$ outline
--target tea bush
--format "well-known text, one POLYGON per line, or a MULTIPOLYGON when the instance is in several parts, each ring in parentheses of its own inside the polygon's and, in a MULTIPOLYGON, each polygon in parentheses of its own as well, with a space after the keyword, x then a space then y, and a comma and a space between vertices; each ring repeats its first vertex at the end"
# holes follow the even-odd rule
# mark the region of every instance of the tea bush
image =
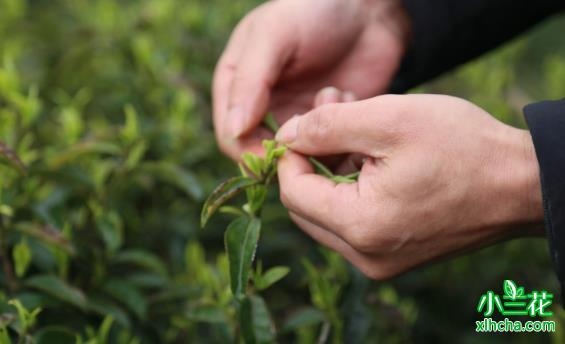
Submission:
MULTIPOLYGON (((101 0, 0 0, 0 342, 45 343, 211 343, 236 342, 241 332, 234 299, 230 289, 228 260, 224 252, 223 237, 229 218, 219 214, 201 231, 200 212, 205 198, 219 182, 237 173, 237 167, 217 151, 210 123, 210 84, 214 64, 234 24, 258 1, 198 0, 123 1, 101 0)), ((319 247, 290 223, 274 192, 268 194, 261 216, 263 227, 254 266, 254 286, 266 300, 251 315, 260 332, 254 332, 257 342, 275 340, 279 342, 400 342, 429 340, 447 342, 455 338, 474 340, 475 305, 484 289, 498 289, 505 278, 557 291, 544 239, 521 239, 431 267, 426 267, 386 282, 370 282, 337 255, 319 247), (273 286, 287 271, 279 266, 290 266, 290 273, 273 286)), ((519 108, 526 102, 565 95, 565 50, 554 33, 565 30, 565 22, 561 19, 447 76, 416 90, 449 93, 469 98, 510 124, 522 125, 519 108)), ((559 332, 552 336, 537 336, 533 340, 561 342, 563 334, 559 332)), ((491 341, 525 341, 524 337, 491 337, 491 341)), ((560 311, 554 318, 562 323, 565 319, 560 311)))

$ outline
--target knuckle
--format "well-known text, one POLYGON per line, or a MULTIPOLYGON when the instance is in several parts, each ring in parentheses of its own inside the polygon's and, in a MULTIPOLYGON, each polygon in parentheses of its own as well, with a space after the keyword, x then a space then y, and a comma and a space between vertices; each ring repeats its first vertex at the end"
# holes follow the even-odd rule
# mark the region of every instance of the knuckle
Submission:
POLYGON ((403 95, 383 95, 375 98, 375 100, 379 106, 379 107, 383 109, 380 115, 380 125, 384 126, 386 129, 394 131, 400 124, 405 122, 409 117, 410 112, 407 107, 408 107, 407 103, 409 103, 408 98, 403 98, 402 99, 403 95))

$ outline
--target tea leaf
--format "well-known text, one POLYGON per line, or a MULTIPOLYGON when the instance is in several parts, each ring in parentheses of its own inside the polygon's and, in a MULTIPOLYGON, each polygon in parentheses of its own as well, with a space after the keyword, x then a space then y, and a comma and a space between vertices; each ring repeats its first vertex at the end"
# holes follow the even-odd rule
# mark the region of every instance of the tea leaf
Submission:
POLYGON ((205 202, 201 214, 201 226, 204 227, 209 219, 215 212, 215 211, 227 201, 235 196, 244 189, 257 184, 256 180, 247 177, 243 177, 234 177, 227 180, 218 186, 210 195, 205 202))
POLYGON ((306 307, 291 315, 285 322, 282 328, 281 332, 289 332, 301 327, 304 327, 316 325, 324 321, 325 319, 324 313, 317 309, 312 307, 306 307))
POLYGON ((67 163, 73 160, 85 155, 96 154, 119 155, 121 151, 120 147, 114 144, 106 142, 94 141, 83 141, 56 155, 50 162, 50 167, 54 168, 58 168, 67 163))
POLYGON ((261 222, 258 218, 239 217, 230 223, 225 233, 225 245, 228 256, 229 262, 230 282, 233 295, 238 299, 242 298, 246 292, 249 275, 249 271, 251 267, 260 233, 261 222))
POLYGON ((171 184, 177 187, 194 199, 198 201, 202 199, 204 193, 197 178, 193 174, 193 173, 175 164, 165 161, 158 162, 146 162, 139 166, 141 170, 160 180, 171 184))
POLYGON ((240 316, 241 330, 245 343, 270 343, 274 342, 275 336, 275 329, 268 309, 263 299, 259 296, 255 295, 251 295, 244 298, 241 305, 240 316))
POLYGON ((26 286, 40 290, 60 300, 71 304, 81 309, 85 309, 87 302, 86 297, 82 291, 68 284, 64 281, 55 276, 43 274, 45 275, 37 275, 26 280, 26 286))
POLYGON ((350 178, 352 177, 346 176, 334 175, 334 176, 330 178, 330 179, 336 183, 343 183, 348 184, 357 182, 356 181, 356 179, 350 178))
POLYGON ((38 314, 41 312, 41 308, 36 308, 32 311, 30 311, 22 305, 20 301, 16 299, 11 300, 7 302, 16 308, 18 315, 19 320, 23 329, 24 334, 29 329, 35 325, 38 314))
POLYGON ((23 240, 14 246, 13 251, 13 256, 15 268, 16 276, 20 277, 24 276, 31 262, 32 257, 32 253, 26 241, 23 240))
POLYGON ((273 114, 269 112, 265 117, 263 121, 263 124, 274 133, 275 133, 279 130, 280 126, 279 125, 274 118, 273 114))
POLYGON ((108 341, 109 333, 114 321, 113 317, 111 315, 107 315, 104 319, 102 323, 99 328, 97 339, 98 343, 107 343, 108 341))
POLYGON ((324 165, 316 159, 310 156, 309 160, 314 166, 317 172, 326 177, 337 183, 355 183, 360 175, 359 171, 344 176, 340 175, 336 175, 332 172, 324 165))
POLYGON ((186 316, 191 320, 209 323, 227 323, 228 319, 222 307, 214 304, 203 304, 195 307, 191 307, 187 312, 186 316))
POLYGON ((1 327, 0 328, 0 344, 11 344, 12 342, 8 333, 7 327, 3 326, 1 327))
POLYGON ((5 144, 2 142, 0 142, 0 156, 4 157, 7 161, 21 173, 24 174, 27 172, 27 169, 17 154, 5 144))
POLYGON ((52 246, 62 250, 66 253, 70 255, 74 255, 76 251, 74 247, 70 241, 64 236, 62 232, 50 226, 44 226, 33 223, 23 222, 15 225, 14 228, 18 231, 23 233, 40 241, 48 246, 52 246))
POLYGON ((103 289, 105 291, 115 299, 124 305, 129 309, 141 320, 145 319, 147 308, 147 300, 133 284, 117 279, 110 279, 104 284, 103 289))
POLYGON ((242 158, 244 162, 244 166, 254 175, 258 178, 261 178, 263 173, 264 167, 264 163, 263 159, 262 159, 256 155, 255 154, 246 152, 246 153, 242 154, 242 158))
POLYGON ((309 160, 314 166, 319 173, 329 178, 335 177, 334 176, 334 174, 324 165, 316 159, 312 157, 310 157, 309 160))
POLYGON ((266 289, 283 278, 289 273, 290 269, 285 266, 278 266, 272 268, 268 270, 261 276, 256 276, 254 283, 255 287, 259 290, 263 290, 266 289))
POLYGON ((127 313, 121 308, 112 301, 106 298, 97 296, 90 299, 87 305, 87 309, 93 312, 102 316, 111 315, 113 319, 115 319, 116 323, 128 329, 131 325, 130 320, 127 313))
POLYGON ((267 195, 268 190, 265 185, 258 184, 247 188, 246 191, 248 202, 247 201, 248 209, 247 209, 252 215, 259 211, 262 207, 267 195))
POLYGON ((125 250, 116 254, 113 258, 114 263, 130 264, 134 264, 147 270, 152 271, 156 273, 161 276, 167 276, 167 272, 166 268, 159 258, 152 253, 142 250, 125 250))
POLYGON ((125 118, 125 122, 121 134, 122 138, 128 143, 133 141, 138 138, 139 134, 138 115, 136 110, 131 104, 127 104, 124 108, 125 118))

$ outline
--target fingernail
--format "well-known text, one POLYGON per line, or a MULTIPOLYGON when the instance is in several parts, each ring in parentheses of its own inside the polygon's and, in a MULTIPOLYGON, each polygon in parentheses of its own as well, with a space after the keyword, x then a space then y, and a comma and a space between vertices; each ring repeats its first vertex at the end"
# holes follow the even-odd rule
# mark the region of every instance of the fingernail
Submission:
POLYGON ((299 121, 300 119, 298 115, 295 115, 284 124, 279 130, 276 134, 275 140, 281 143, 288 144, 292 142, 296 139, 297 135, 299 121))
POLYGON ((245 128, 245 115, 243 111, 240 107, 233 107, 228 113, 228 121, 230 124, 229 129, 230 127, 230 135, 234 138, 238 138, 244 132, 245 128))
POLYGON ((346 102, 353 102, 357 100, 357 98, 356 96, 353 92, 349 91, 348 91, 343 94, 343 101, 346 102))
POLYGON ((326 87, 320 91, 320 103, 322 104, 335 103, 339 102, 339 97, 341 92, 336 88, 334 87, 326 87))

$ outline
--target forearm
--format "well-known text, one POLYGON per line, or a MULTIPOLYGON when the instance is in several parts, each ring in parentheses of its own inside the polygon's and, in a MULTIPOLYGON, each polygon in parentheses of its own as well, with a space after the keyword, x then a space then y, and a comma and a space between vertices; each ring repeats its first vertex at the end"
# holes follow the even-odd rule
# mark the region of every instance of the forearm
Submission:
POLYGON ((565 0, 540 0, 536 1, 522 0, 403 0, 403 4, 411 23, 411 37, 404 61, 391 87, 391 92, 400 93, 472 59, 525 31, 549 16, 565 9, 565 0))

